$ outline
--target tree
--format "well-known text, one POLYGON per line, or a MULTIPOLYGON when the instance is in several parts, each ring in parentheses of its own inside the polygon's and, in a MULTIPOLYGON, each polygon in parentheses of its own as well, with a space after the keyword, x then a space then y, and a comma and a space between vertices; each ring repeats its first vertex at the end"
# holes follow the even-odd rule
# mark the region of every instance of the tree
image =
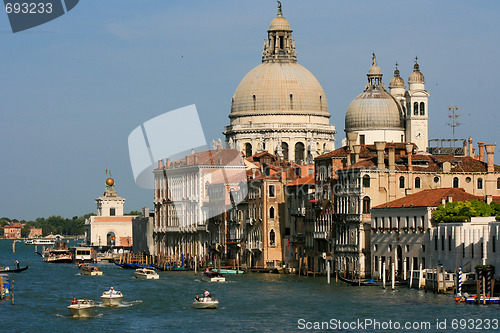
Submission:
POLYGON ((472 217, 482 217, 495 216, 496 211, 494 207, 483 202, 475 200, 471 201, 459 202, 452 202, 445 205, 440 205, 433 213, 433 220, 438 223, 445 222, 459 222, 470 221, 472 217))

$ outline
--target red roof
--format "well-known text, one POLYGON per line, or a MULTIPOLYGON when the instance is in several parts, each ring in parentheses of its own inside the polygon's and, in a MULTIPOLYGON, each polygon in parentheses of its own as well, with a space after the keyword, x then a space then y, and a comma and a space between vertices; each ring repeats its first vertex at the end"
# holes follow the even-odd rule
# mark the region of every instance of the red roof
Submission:
POLYGON ((476 200, 483 201, 485 197, 480 197, 468 193, 462 188, 443 188, 437 189, 424 190, 417 193, 373 207, 373 209, 415 207, 436 207, 442 204, 442 199, 445 198, 452 197, 452 201, 463 201, 476 200))
POLYGON ((315 176, 313 172, 312 174, 308 174, 307 176, 300 178, 297 179, 287 184, 286 186, 290 186, 309 185, 315 185, 315 176))

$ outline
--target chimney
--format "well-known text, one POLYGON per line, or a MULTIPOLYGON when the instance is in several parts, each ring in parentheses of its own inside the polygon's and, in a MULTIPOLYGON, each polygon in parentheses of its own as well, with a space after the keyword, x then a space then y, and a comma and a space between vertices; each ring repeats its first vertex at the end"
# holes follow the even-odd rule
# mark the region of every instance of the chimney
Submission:
POLYGON ((347 149, 347 153, 346 166, 350 166, 351 164, 351 151, 348 147, 347 149))
POLYGON ((446 204, 446 197, 443 196, 441 199, 441 203, 444 207, 446 204))
POLYGON ((412 159, 413 145, 411 144, 406 144, 406 146, 405 146, 408 158, 408 171, 413 171, 412 159))
POLYGON ((356 145, 353 147, 354 153, 354 163, 357 163, 359 160, 359 156, 361 148, 361 146, 360 145, 356 145))
POLYGON ((467 142, 465 139, 463 142, 463 155, 466 156, 468 155, 467 150, 467 142))
POLYGON ((478 146, 479 154, 479 159, 481 162, 485 162, 484 157, 484 146, 485 142, 477 142, 478 146))
POLYGON ((197 165, 198 163, 198 155, 196 154, 194 154, 193 158, 194 156, 194 165, 197 165))
POLYGON ((162 160, 158 160, 158 168, 162 168, 163 164, 163 161, 162 160))
POLYGON ((485 145, 485 147, 487 155, 487 169, 488 173, 491 173, 495 171, 494 158, 494 153, 496 148, 496 144, 487 144, 489 145, 485 145))
POLYGON ((452 194, 448 194, 447 197, 447 203, 449 203, 453 202, 453 195, 452 194))
POLYGON ((377 150, 377 168, 380 170, 385 169, 384 156, 384 151, 386 144, 386 142, 377 141, 375 142, 374 142, 376 150, 377 150))
POLYGON ((395 149, 394 147, 390 147, 389 150, 389 170, 395 170, 395 149))
POLYGON ((469 156, 473 158, 474 158, 473 144, 473 140, 472 137, 469 137, 468 141, 469 147, 469 156))
POLYGON ((356 144, 357 140, 358 133, 356 132, 348 132, 347 135, 348 147, 349 145, 349 150, 353 151, 353 146, 356 144))

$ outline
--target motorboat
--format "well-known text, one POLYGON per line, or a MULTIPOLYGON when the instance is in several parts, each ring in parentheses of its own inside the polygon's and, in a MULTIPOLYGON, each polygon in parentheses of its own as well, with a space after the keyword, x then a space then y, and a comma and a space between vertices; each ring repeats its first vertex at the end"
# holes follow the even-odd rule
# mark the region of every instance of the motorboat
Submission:
POLYGON ((210 297, 202 297, 192 303, 192 307, 196 309, 216 309, 219 303, 217 299, 213 299, 210 297))
POLYGON ((103 273, 98 267, 85 265, 86 264, 79 264, 79 268, 81 272, 82 275, 98 276, 103 275, 103 273))
POLYGON ((54 263, 63 263, 72 262, 73 257, 67 246, 67 243, 61 242, 55 244, 55 248, 50 248, 46 250, 43 254, 43 259, 45 262, 54 263))
POLYGON ((210 282, 225 282, 225 278, 222 274, 215 272, 206 271, 201 274, 201 276, 203 281, 210 282))
POLYGON ((123 294, 119 291, 115 290, 111 286, 110 290, 104 292, 101 296, 102 301, 104 305, 109 306, 116 306, 120 304, 123 298, 123 294))
POLYGON ((69 306, 67 307, 72 317, 90 317, 94 316, 95 306, 94 301, 85 299, 76 299, 78 300, 73 300, 69 306))
POLYGON ((159 279, 159 275, 155 270, 147 268, 137 268, 135 272, 135 276, 136 278, 149 279, 159 279))
POLYGON ((215 272, 223 274, 243 274, 244 272, 243 270, 229 269, 216 269, 214 268, 210 270, 213 272, 215 272))

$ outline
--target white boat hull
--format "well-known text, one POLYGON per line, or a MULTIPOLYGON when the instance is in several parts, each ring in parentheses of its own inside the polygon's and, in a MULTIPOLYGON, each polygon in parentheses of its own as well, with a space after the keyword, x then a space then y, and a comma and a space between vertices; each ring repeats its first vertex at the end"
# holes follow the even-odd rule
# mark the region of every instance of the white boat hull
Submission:
POLYGON ((159 279, 159 274, 154 271, 155 270, 145 269, 137 269, 135 273, 135 277, 141 279, 159 279))
POLYGON ((206 282, 226 282, 225 277, 207 277, 206 275, 202 275, 202 280, 206 282))
POLYGON ((204 301, 202 298, 201 301, 197 302, 198 301, 193 302, 192 307, 198 309, 216 309, 219 303, 218 300, 208 301, 204 301))
POLYGON ((95 312, 95 308, 94 304, 73 304, 67 307, 72 317, 90 317, 94 316, 95 312))
POLYGON ((122 303, 123 297, 124 296, 110 296, 104 295, 100 297, 103 303, 103 305, 110 306, 117 306, 122 303))

